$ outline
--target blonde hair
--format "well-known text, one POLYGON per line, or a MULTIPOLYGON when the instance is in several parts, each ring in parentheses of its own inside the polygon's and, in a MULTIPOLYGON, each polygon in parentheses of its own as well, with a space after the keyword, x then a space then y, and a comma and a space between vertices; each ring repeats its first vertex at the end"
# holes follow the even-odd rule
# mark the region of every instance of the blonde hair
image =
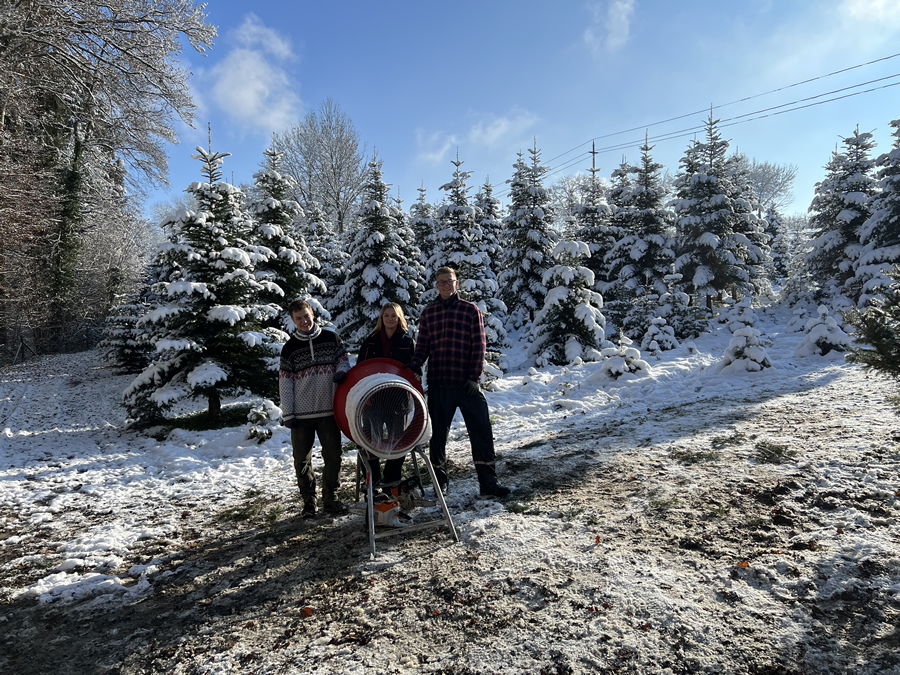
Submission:
POLYGON ((382 306, 382 307, 377 320, 376 327, 373 333, 379 333, 383 327, 383 315, 388 308, 393 308, 396 314, 397 314, 399 327, 406 333, 408 330, 408 324, 401 306, 397 303, 393 302, 388 302, 382 306))

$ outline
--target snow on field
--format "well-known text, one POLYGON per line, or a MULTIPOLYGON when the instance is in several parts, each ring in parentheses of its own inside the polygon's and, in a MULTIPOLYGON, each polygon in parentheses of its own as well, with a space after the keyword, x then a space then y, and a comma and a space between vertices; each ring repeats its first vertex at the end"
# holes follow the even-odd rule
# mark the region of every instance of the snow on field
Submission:
MULTIPOLYGON (((898 621, 900 614, 900 425, 886 401, 891 385, 844 362, 842 353, 795 358, 803 333, 784 333, 788 314, 758 312, 771 368, 725 375, 716 368, 733 336, 724 326, 658 358, 644 354, 652 372, 624 381, 608 381, 598 363, 538 369, 514 367, 488 395, 502 480, 515 490, 504 502, 479 500, 464 429, 459 419, 451 432, 451 512, 462 541, 455 545, 441 529, 378 540, 378 558, 372 562, 359 516, 299 521, 288 432, 281 428, 262 445, 245 439, 245 427, 201 432, 174 430, 160 439, 127 430, 119 400, 130 379, 101 365, 95 352, 43 357, 0 370, 0 630, 0 671, 49 672, 34 646, 52 641, 45 654, 61 672, 301 672, 520 673, 543 672, 900 672, 898 621), (108 645, 76 619, 87 615, 104 617, 108 645), (256 519, 223 521, 255 505, 256 519), (178 588, 192 589, 176 606, 170 596, 178 588), (258 611, 276 595, 279 611, 258 611)), ((353 451, 346 455, 342 484, 352 489, 353 451)), ((524 365, 527 345, 517 345, 508 361, 524 365)), ((435 514, 433 508, 413 515, 424 521, 435 514)))

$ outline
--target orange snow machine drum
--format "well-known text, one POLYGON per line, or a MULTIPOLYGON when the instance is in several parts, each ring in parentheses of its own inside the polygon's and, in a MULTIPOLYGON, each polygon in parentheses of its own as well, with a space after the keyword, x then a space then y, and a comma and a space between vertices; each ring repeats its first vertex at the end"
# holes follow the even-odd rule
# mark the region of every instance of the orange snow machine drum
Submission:
POLYGON ((405 455, 415 446, 428 440, 430 436, 430 427, 427 409, 421 384, 412 372, 397 361, 387 358, 375 358, 363 361, 349 370, 346 378, 336 389, 334 403, 334 413, 340 429, 347 437, 376 456, 385 459, 397 458, 405 455))

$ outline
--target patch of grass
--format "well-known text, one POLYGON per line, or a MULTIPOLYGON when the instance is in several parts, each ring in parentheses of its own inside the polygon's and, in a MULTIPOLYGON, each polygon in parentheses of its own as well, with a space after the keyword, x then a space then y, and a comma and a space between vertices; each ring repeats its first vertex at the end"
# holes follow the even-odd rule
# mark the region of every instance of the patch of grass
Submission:
POLYGON ((721 505, 714 508, 707 513, 707 519, 721 519, 726 517, 730 511, 730 507, 726 505, 721 505))
POLYGON ((766 520, 761 517, 756 516, 749 519, 745 522, 744 527, 749 530, 757 530, 762 528, 766 524, 766 520))
POLYGON ((720 451, 715 450, 707 451, 693 451, 685 449, 674 449, 669 453, 671 458, 680 463, 685 464, 694 464, 698 463, 718 460, 721 455, 720 451))
POLYGON ((678 499, 675 495, 668 498, 652 499, 649 503, 650 508, 657 511, 665 511, 673 507, 678 504, 678 499))
POLYGON ((729 445, 738 445, 742 443, 747 439, 746 435, 740 432, 736 432, 730 436, 720 436, 714 437, 711 441, 713 448, 720 448, 729 445))
POLYGON ((781 464, 783 462, 793 458, 798 454, 797 451, 790 450, 787 445, 779 444, 769 441, 758 441, 755 446, 756 451, 754 456, 757 461, 761 463, 781 464))
POLYGON ((560 511, 560 515, 563 520, 569 521, 573 520, 584 512, 584 507, 578 506, 568 509, 564 509, 560 511))
POLYGON ((216 519, 220 521, 230 521, 235 522, 249 520, 261 516, 270 500, 265 497, 263 492, 259 490, 247 490, 244 494, 245 503, 223 510, 216 515, 216 519))

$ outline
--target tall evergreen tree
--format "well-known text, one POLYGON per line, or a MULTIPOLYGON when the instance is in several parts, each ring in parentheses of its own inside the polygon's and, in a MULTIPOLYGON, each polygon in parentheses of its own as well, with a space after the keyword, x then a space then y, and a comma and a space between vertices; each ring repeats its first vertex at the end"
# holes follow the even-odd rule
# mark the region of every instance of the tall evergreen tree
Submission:
POLYGON ((575 239, 587 243, 591 254, 584 262, 584 266, 592 271, 595 281, 595 290, 602 290, 608 280, 604 257, 615 244, 615 240, 610 224, 612 210, 607 202, 602 185, 596 174, 601 170, 595 164, 596 151, 592 149, 592 166, 589 170, 590 179, 586 186, 583 201, 574 208, 575 228, 575 239))
POLYGON ((299 204, 292 199, 294 180, 280 172, 282 153, 269 148, 264 152, 266 167, 254 175, 254 196, 249 203, 249 210, 256 218, 252 235, 256 279, 263 287, 260 297, 261 302, 268 302, 281 317, 274 322, 283 329, 292 330, 293 325, 287 312, 288 305, 297 298, 306 298, 309 294, 318 295, 325 292, 326 286, 314 273, 320 266, 319 261, 311 255, 303 238, 295 239, 286 233, 299 230, 304 214, 299 204))
POLYGON ((433 253, 434 245, 434 233, 435 229, 434 208, 426 199, 426 190, 423 186, 417 189, 419 193, 416 203, 411 206, 410 211, 409 225, 412 229, 415 237, 415 242, 420 252, 419 261, 427 271, 427 263, 433 253))
POLYGON ((844 153, 834 151, 826 169, 826 177, 816 185, 816 192, 810 207, 810 227, 814 229, 812 248, 807 257, 807 263, 814 278, 818 280, 821 291, 830 296, 844 294, 855 302, 861 294, 861 288, 856 283, 854 269, 863 246, 860 240, 860 229, 872 214, 867 203, 877 189, 873 175, 874 162, 868 155, 874 145, 871 133, 859 133, 857 128, 852 136, 843 139, 844 153))
POLYGON ((773 202, 767 208, 764 218, 766 224, 765 232, 769 238, 769 244, 770 270, 769 277, 774 280, 784 279, 789 273, 792 253, 790 243, 790 235, 784 218, 773 202))
POLYGON ((603 304, 602 296, 593 290, 594 282, 593 273, 580 263, 591 255, 587 243, 576 241, 561 241, 554 247, 553 254, 558 264, 550 268, 544 275, 544 284, 549 288, 543 307, 536 315, 532 330, 534 340, 529 350, 529 355, 534 356, 539 367, 549 364, 564 365, 583 360, 594 361, 601 360, 601 343, 605 338, 605 318, 601 311, 603 304))
POLYGON ((733 214, 735 251, 748 275, 751 294, 756 296, 765 295, 771 297, 772 293, 768 265, 771 261, 770 250, 770 238, 766 231, 766 223, 759 213, 763 210, 753 187, 750 171, 742 160, 740 155, 734 154, 727 159, 726 164, 732 189, 731 200, 733 214))
POLYGON ((335 297, 345 280, 345 269, 350 256, 345 252, 344 238, 336 233, 323 208, 315 202, 310 202, 301 225, 301 233, 310 253, 319 263, 318 276, 326 287, 323 297, 318 300, 314 297, 307 299, 315 307, 317 317, 330 322, 332 318, 344 310, 336 304, 335 297))
POLYGON ((676 250, 675 271, 682 274, 686 286, 693 295, 706 297, 707 304, 711 308, 713 296, 721 296, 727 290, 739 290, 750 294, 753 290, 749 274, 744 265, 746 248, 752 244, 746 236, 740 233, 742 204, 735 203, 736 190, 731 180, 732 173, 727 164, 728 141, 722 138, 717 126, 718 122, 711 113, 706 123, 706 142, 693 141, 681 161, 681 171, 676 180, 676 198, 672 203, 677 217, 676 228, 679 233, 676 250))
POLYGON ((890 122, 895 140, 890 151, 882 154, 876 159, 877 172, 876 177, 880 191, 874 195, 869 205, 871 215, 859 229, 860 241, 863 247, 856 261, 854 287, 860 288, 859 306, 863 307, 893 283, 890 273, 896 264, 900 264, 900 119, 890 122))
POLYGON ((543 186, 543 178, 548 170, 540 161, 540 154, 536 147, 529 150, 532 162, 526 163, 521 152, 514 167, 515 171, 510 181, 510 197, 509 214, 504 220, 503 241, 506 246, 503 257, 504 271, 500 274, 501 298, 508 309, 508 320, 514 328, 519 328, 532 321, 536 312, 543 307, 547 291, 543 281, 544 274, 552 262, 551 252, 559 237, 552 228, 553 221, 549 191, 543 186))
POLYGON ((393 213, 396 223, 395 232, 397 236, 400 255, 399 260, 401 264, 400 273, 409 284, 408 289, 409 299, 404 308, 406 316, 414 323, 418 321, 421 298, 426 288, 426 267, 421 261, 422 253, 418 246, 416 235, 410 223, 410 218, 404 211, 402 207, 402 201, 398 195, 392 202, 393 213))
POLYGON ((501 271, 503 245, 500 243, 503 225, 501 201, 493 195, 493 187, 488 177, 478 193, 476 193, 474 203, 480 212, 477 223, 481 231, 482 241, 481 250, 488 254, 490 269, 497 278, 501 271))
POLYGON ((369 164, 363 195, 362 207, 356 215, 360 226, 350 245, 350 257, 346 269, 345 280, 335 297, 335 301, 343 310, 335 319, 337 331, 351 348, 357 348, 374 327, 381 308, 386 302, 397 302, 403 306, 409 306, 411 297, 410 288, 418 282, 404 278, 405 261, 401 251, 403 243, 396 231, 397 222, 387 185, 382 178, 382 163, 374 154, 369 164))
POLYGON ((616 223, 623 231, 623 235, 606 255, 608 270, 613 286, 625 288, 627 293, 613 291, 615 295, 631 297, 652 294, 659 296, 667 291, 666 276, 671 273, 675 258, 673 237, 674 213, 665 205, 666 191, 661 182, 661 164, 654 162, 650 154, 652 148, 645 139, 645 143, 641 148, 641 164, 635 170, 626 208, 622 209, 616 223))
POLYGON ((143 420, 158 418, 173 403, 187 397, 207 399, 210 420, 217 420, 222 396, 248 391, 271 397, 276 390, 276 376, 265 372, 277 370, 280 343, 287 335, 274 329, 261 330, 261 323, 273 315, 271 306, 257 299, 264 287, 254 278, 250 245, 242 238, 251 228, 240 206, 242 193, 231 185, 221 181, 221 165, 227 153, 209 152, 198 147, 194 158, 202 160, 204 181, 192 183, 188 189, 201 208, 197 211, 181 211, 164 225, 171 239, 160 247, 157 263, 163 268, 179 270, 177 280, 160 281, 153 289, 161 301, 145 315, 143 322, 152 326, 152 340, 158 356, 131 384, 125 392, 126 404, 132 417, 143 420))

